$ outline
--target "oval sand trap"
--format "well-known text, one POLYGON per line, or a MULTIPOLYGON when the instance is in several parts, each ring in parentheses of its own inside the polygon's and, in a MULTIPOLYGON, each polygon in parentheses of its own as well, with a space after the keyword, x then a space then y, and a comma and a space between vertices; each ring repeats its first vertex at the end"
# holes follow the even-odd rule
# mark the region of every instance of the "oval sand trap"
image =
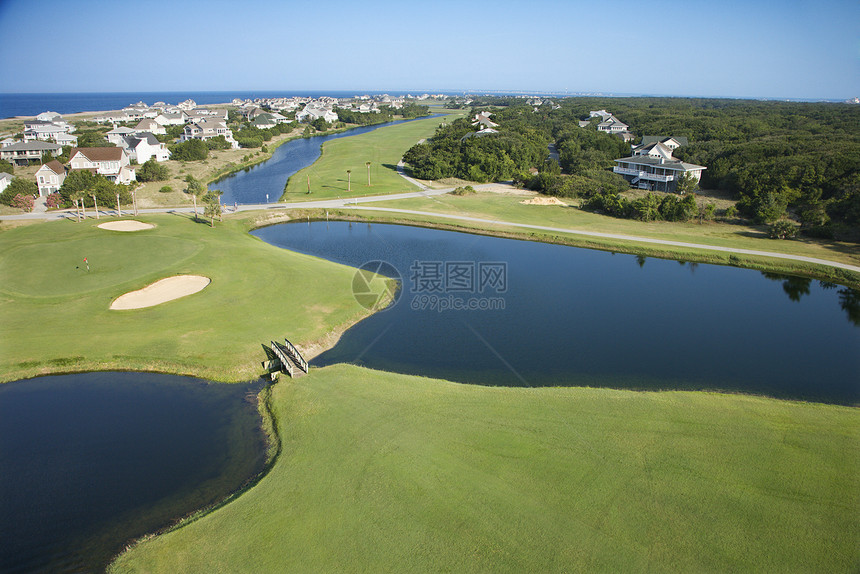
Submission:
POLYGON ((104 229, 116 231, 123 231, 127 232, 144 230, 153 228, 154 225, 134 220, 123 220, 121 221, 116 221, 108 222, 98 225, 97 227, 104 229))
POLYGON ((181 275, 162 279, 139 290, 123 294, 112 302, 109 309, 118 310, 140 309, 153 306, 199 292, 211 283, 209 278, 195 275, 181 275))

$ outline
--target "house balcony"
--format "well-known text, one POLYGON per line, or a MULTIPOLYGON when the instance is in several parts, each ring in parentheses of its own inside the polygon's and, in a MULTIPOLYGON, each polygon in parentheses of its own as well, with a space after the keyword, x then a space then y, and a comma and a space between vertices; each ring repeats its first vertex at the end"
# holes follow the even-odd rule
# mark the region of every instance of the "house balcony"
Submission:
POLYGON ((624 168, 617 166, 613 168, 614 173, 617 173, 623 175, 636 176, 640 178, 652 181, 667 182, 674 180, 674 175, 661 175, 635 169, 624 168))

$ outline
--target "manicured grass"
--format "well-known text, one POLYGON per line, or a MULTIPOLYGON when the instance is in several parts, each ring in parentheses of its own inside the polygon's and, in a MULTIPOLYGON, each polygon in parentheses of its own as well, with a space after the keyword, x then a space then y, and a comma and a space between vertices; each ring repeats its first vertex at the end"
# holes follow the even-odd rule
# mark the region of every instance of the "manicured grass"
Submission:
POLYGON ((700 223, 645 222, 615 218, 583 211, 575 207, 526 205, 520 203, 524 198, 519 196, 482 192, 473 195, 459 196, 449 195, 391 201, 375 202, 372 207, 385 207, 469 216, 487 219, 487 225, 424 216, 396 213, 388 214, 357 210, 353 213, 366 218, 437 223, 472 228, 508 231, 528 238, 542 240, 558 240, 578 245, 608 249, 628 250, 684 259, 740 264, 748 261, 764 268, 782 268, 786 271, 803 272, 815 267, 809 264, 751 256, 736 256, 680 247, 650 245, 626 241, 574 236, 561 236, 555 233, 508 228, 494 222, 507 221, 606 233, 613 233, 719 246, 784 253, 813 257, 856 265, 860 265, 860 251, 855 244, 806 239, 786 241, 768 239, 763 228, 719 222, 700 223))
POLYGON ((80 224, 64 221, 25 226, 0 232, 0 325, 0 382, 47 372, 118 369, 154 370, 195 375, 222 381, 248 380, 259 376, 264 355, 261 345, 286 336, 298 344, 314 341, 338 326, 353 322, 366 314, 350 293, 353 269, 267 245, 247 233, 246 221, 229 219, 213 228, 182 215, 157 215, 136 218, 157 225, 151 230, 129 233, 101 230, 91 218, 80 224), (208 276, 213 282, 200 293, 150 308, 130 311, 110 311, 109 304, 118 296, 168 276, 186 273, 208 276), (88 258, 90 271, 85 270, 84 257, 88 258))
POLYGON ((113 572, 796 572, 850 572, 860 565, 860 420, 857 409, 752 397, 682 392, 645 393, 581 388, 488 388, 372 371, 340 365, 314 371, 302 379, 281 381, 273 389, 273 408, 282 436, 283 451, 272 470, 257 486, 226 506, 178 530, 142 543, 113 564, 113 572))
POLYGON ((312 165, 298 172, 290 178, 282 201, 302 201, 331 198, 342 198, 412 191, 417 191, 416 187, 410 184, 397 174, 396 166, 405 151, 422 139, 431 137, 440 123, 451 120, 450 116, 444 118, 433 118, 413 121, 377 129, 368 133, 330 141, 324 144, 322 156, 312 165), (367 187, 367 169, 365 164, 371 162, 371 186, 367 187), (347 170, 351 170, 351 192, 347 192, 347 170), (311 177, 311 195, 307 194, 307 174, 311 177))

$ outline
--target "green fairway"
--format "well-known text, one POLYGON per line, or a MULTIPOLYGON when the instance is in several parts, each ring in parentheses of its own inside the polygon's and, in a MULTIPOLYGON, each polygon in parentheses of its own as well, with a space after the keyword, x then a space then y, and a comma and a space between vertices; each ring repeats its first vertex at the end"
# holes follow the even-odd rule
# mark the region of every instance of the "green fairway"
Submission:
POLYGON ((332 198, 343 198, 413 191, 418 189, 398 175, 396 166, 405 151, 422 139, 431 137, 440 123, 452 120, 448 117, 423 119, 385 127, 363 134, 330 141, 324 144, 322 156, 312 165, 294 174, 289 181, 282 201, 302 201, 332 198), (348 185, 347 170, 351 170, 351 191, 347 191, 348 185), (368 186, 366 162, 370 162, 370 186, 368 186), (311 195, 307 194, 307 178, 310 174, 311 195))
POLYGON ((857 409, 750 397, 681 392, 648 393, 580 388, 487 388, 341 366, 320 369, 301 379, 283 381, 274 387, 273 408, 282 436, 283 451, 271 472, 254 488, 226 506, 174 532, 143 542, 113 564, 114 572, 731 572, 850 572, 860 566, 860 420, 857 409))
POLYGON ((114 369, 153 370, 195 375, 223 381, 249 380, 261 374, 260 362, 265 358, 261 344, 286 337, 299 344, 317 340, 338 326, 351 323, 367 313, 351 296, 352 269, 270 246, 249 235, 244 220, 226 221, 213 228, 180 215, 139 216, 139 220, 156 224, 154 229, 129 233, 101 230, 92 219, 79 224, 67 221, 21 227, 0 232, 0 325, 0 382, 47 372, 114 369), (114 298, 165 277, 186 273, 208 276, 213 282, 200 293, 143 310, 111 311, 108 307, 114 298))

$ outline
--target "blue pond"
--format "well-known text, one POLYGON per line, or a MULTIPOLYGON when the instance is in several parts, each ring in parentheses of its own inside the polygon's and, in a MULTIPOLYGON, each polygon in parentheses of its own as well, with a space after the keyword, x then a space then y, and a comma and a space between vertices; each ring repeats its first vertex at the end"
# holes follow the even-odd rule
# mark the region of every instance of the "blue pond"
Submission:
POLYGON ((355 266, 377 259, 390 263, 403 280, 398 302, 349 329, 335 347, 317 357, 311 364, 354 363, 373 368, 479 384, 519 386, 596 386, 642 389, 710 389, 843 404, 860 404, 860 292, 799 277, 771 276, 752 270, 648 258, 547 244, 396 225, 320 221, 279 225, 256 230, 253 234, 272 244, 355 266), (490 272, 497 263, 504 270, 504 285, 490 272))

